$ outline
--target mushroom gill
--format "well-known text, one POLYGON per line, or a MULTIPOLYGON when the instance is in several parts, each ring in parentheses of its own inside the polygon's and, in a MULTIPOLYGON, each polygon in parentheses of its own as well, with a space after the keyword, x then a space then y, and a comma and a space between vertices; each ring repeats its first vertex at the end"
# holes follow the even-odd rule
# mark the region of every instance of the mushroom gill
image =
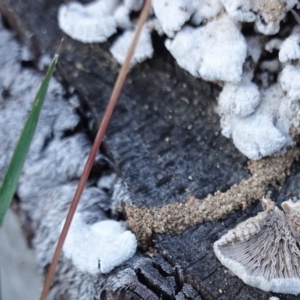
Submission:
POLYGON ((263 199, 262 202, 265 210, 257 215, 241 223, 235 228, 231 230, 214 244, 214 250, 216 255, 223 265, 229 269, 247 284, 265 291, 271 291, 281 293, 295 294, 296 295, 300 293, 300 263, 299 234, 300 230, 299 225, 300 201, 294 203, 290 200, 283 203, 282 206, 286 214, 277 207, 275 207, 273 202, 268 199, 263 199))

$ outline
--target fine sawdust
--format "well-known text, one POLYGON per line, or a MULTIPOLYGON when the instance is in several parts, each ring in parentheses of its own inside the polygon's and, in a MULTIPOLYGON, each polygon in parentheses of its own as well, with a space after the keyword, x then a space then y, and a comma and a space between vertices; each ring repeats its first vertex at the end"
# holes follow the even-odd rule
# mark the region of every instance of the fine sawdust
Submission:
POLYGON ((252 176, 248 179, 240 182, 242 183, 233 185, 228 191, 222 193, 218 191, 213 195, 208 195, 205 199, 199 200, 192 196, 184 203, 176 202, 162 207, 144 208, 139 208, 135 206, 126 205, 125 210, 127 214, 127 218, 130 229, 135 233, 139 241, 140 246, 144 248, 148 246, 150 240, 153 233, 173 233, 177 234, 182 232, 189 227, 208 221, 214 221, 225 218, 229 214, 238 209, 244 209, 253 202, 260 199, 266 194, 268 185, 272 185, 278 188, 282 184, 289 172, 291 166, 294 160, 299 158, 300 151, 297 147, 293 147, 283 156, 267 158, 257 161, 249 161, 248 168, 252 176))

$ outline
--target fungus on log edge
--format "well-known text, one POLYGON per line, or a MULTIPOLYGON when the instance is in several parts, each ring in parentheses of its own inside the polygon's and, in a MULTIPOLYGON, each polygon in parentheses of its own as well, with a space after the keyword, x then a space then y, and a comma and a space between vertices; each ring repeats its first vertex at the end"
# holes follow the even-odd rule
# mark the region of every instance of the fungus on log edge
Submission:
POLYGON ((265 291, 292 294, 296 295, 300 293, 300 265, 299 234, 294 234, 299 232, 299 219, 298 215, 300 211, 299 201, 294 203, 290 200, 283 203, 282 206, 286 214, 277 207, 274 204, 270 199, 262 199, 264 211, 238 225, 214 243, 214 250, 216 255, 223 265, 224 265, 240 278, 247 284, 265 291))

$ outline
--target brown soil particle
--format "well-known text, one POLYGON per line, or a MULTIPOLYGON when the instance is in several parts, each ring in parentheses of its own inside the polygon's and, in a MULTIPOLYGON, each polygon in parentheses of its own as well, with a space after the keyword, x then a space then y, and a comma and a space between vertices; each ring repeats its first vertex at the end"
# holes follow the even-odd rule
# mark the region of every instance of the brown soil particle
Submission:
POLYGON ((147 247, 153 233, 180 233, 189 227, 208 221, 214 221, 225 218, 229 214, 238 209, 244 209, 253 202, 260 199, 266 194, 268 185, 272 185, 278 188, 283 182, 288 174, 293 161, 299 157, 300 151, 296 146, 288 151, 285 155, 276 157, 267 158, 257 161, 249 161, 248 168, 252 176, 249 179, 241 181, 239 185, 234 185, 227 191, 223 193, 216 191, 214 195, 209 195, 205 198, 200 200, 192 196, 184 203, 176 202, 162 207, 144 208, 139 208, 135 206, 126 205, 125 209, 127 214, 128 222, 130 228, 136 235, 139 241, 140 246, 147 247))

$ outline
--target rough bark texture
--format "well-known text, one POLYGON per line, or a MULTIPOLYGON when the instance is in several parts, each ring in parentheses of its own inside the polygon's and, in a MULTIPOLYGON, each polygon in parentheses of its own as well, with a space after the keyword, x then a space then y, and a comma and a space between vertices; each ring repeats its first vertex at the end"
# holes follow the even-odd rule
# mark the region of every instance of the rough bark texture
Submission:
MULTIPOLYGON (((218 93, 217 87, 194 78, 179 69, 164 49, 162 40, 154 36, 155 58, 134 68, 130 73, 107 133, 106 140, 128 188, 132 202, 135 206, 149 208, 187 200, 191 195, 199 199, 219 190, 226 191, 233 185, 250 176, 247 169, 247 159, 234 148, 230 141, 221 135, 218 118, 214 112, 215 98, 218 93)), ((158 234, 153 236, 152 245, 158 253, 150 256, 135 257, 125 265, 112 272, 104 281, 99 280, 99 299, 240 299, 244 300, 257 299, 268 300, 272 295, 246 285, 222 266, 215 256, 212 247, 214 241, 238 223, 253 215, 262 208, 255 203, 243 211, 237 211, 224 220, 209 222, 194 226, 180 234, 158 234)), ((84 113, 90 110, 90 122, 97 123, 104 110, 119 69, 108 51, 108 44, 85 45, 66 38, 59 62, 57 76, 65 85, 74 87, 82 99, 84 113)), ((0 0, 0 8, 12 28, 16 30, 22 41, 30 46, 37 56, 44 53, 53 54, 63 35, 57 25, 57 9, 61 1, 0 0)), ((292 195, 299 196, 299 186, 300 166, 298 162, 293 168, 281 191, 272 190, 275 201, 280 203, 292 195)), ((296 296, 276 295, 282 300, 297 300, 296 296)), ((69 299, 67 295, 61 299, 69 299)), ((59 280, 64 280, 62 275, 59 280)))

